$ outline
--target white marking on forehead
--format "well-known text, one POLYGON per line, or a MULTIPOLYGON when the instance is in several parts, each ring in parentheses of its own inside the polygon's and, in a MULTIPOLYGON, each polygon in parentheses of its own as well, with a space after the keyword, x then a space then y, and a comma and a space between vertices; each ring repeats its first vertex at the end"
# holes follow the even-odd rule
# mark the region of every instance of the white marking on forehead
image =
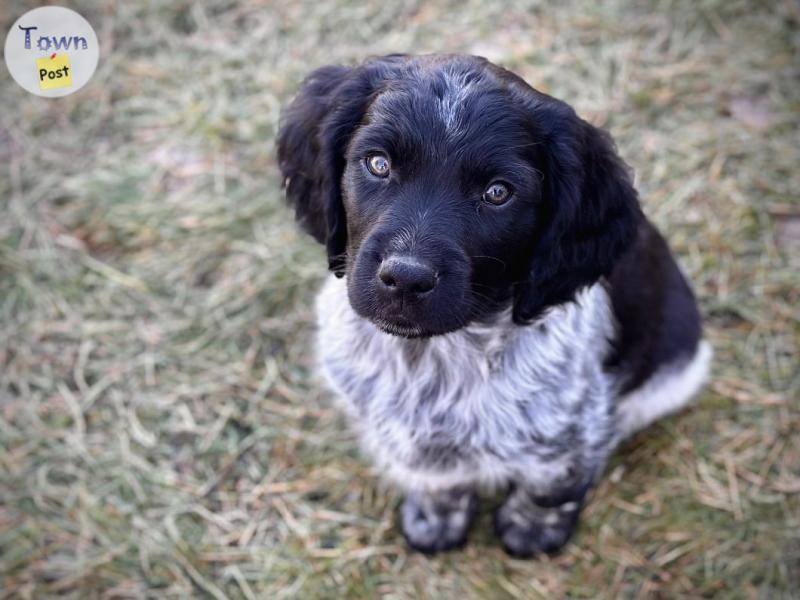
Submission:
POLYGON ((446 70, 443 74, 445 85, 445 91, 439 103, 439 115, 449 133, 453 133, 459 129, 459 113, 466 99, 476 84, 476 79, 474 74, 459 72, 453 73, 446 70))

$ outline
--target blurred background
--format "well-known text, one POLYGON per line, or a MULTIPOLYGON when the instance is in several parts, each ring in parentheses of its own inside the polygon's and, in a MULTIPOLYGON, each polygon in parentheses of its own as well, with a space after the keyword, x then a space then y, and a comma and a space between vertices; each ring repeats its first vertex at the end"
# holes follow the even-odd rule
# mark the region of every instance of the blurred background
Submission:
MULTIPOLYGON (((211 0, 207 2, 64 2, 92 22, 102 45, 98 70, 86 88, 63 99, 42 99, 26 93, 0 67, 0 597, 431 598, 644 597, 796 597, 800 588, 800 367, 800 275, 800 6, 797 2, 720 0, 455 2, 211 0), (647 430, 619 449, 584 513, 578 535, 558 557, 524 561, 508 559, 490 533, 490 513, 482 513, 467 549, 431 559, 407 552, 394 520, 399 497, 379 483, 311 371, 312 297, 326 271, 322 249, 296 230, 283 200, 273 147, 280 111, 312 68, 334 62, 354 64, 369 55, 396 52, 474 52, 516 71, 537 88, 570 102, 584 118, 611 131, 624 158, 635 169, 645 211, 666 234, 698 294, 716 356, 713 379, 694 407, 647 430)), ((36 2, 2 2, 1 33, 36 2)))

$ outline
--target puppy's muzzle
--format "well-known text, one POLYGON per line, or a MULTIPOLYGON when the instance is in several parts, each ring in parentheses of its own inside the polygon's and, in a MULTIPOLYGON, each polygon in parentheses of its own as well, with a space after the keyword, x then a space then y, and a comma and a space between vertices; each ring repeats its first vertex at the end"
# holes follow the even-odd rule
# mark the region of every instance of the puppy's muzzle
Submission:
POLYGON ((385 293, 395 297, 402 297, 408 299, 418 299, 432 291, 438 283, 438 276, 434 269, 428 265, 412 257, 395 255, 383 260, 378 270, 379 288, 385 293))

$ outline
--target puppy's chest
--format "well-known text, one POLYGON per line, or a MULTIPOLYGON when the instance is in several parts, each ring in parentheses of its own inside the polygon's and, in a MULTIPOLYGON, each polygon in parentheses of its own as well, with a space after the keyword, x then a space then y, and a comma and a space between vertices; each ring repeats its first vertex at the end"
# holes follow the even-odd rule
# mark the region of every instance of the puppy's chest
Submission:
POLYGON ((585 440, 590 419, 607 418, 609 398, 605 379, 600 366, 601 355, 589 351, 584 342, 602 344, 603 332, 598 330, 602 315, 576 305, 534 327, 517 327, 506 314, 490 325, 471 326, 455 333, 424 340, 407 340, 385 334, 352 312, 338 281, 328 282, 319 298, 319 357, 326 377, 343 400, 370 453, 383 463, 401 463, 407 468, 442 471, 463 467, 480 469, 492 462, 506 463, 531 455, 545 462, 568 453, 585 440))

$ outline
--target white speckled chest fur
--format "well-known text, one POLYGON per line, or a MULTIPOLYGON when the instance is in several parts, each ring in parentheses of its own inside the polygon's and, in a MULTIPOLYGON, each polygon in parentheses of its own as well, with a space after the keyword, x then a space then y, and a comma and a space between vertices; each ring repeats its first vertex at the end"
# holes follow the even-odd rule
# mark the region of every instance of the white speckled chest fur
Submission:
POLYGON ((330 276, 318 298, 318 356, 325 377, 341 399, 362 440, 365 449, 380 471, 404 489, 438 490, 461 485, 496 486, 522 476, 532 488, 546 489, 555 481, 569 478, 573 472, 594 472, 601 467, 615 436, 614 383, 601 366, 614 329, 608 297, 602 283, 581 292, 575 301, 550 310, 535 324, 523 327, 512 324, 509 314, 499 315, 492 324, 475 324, 454 333, 427 339, 406 339, 386 334, 355 313, 348 302, 345 280, 330 276))

